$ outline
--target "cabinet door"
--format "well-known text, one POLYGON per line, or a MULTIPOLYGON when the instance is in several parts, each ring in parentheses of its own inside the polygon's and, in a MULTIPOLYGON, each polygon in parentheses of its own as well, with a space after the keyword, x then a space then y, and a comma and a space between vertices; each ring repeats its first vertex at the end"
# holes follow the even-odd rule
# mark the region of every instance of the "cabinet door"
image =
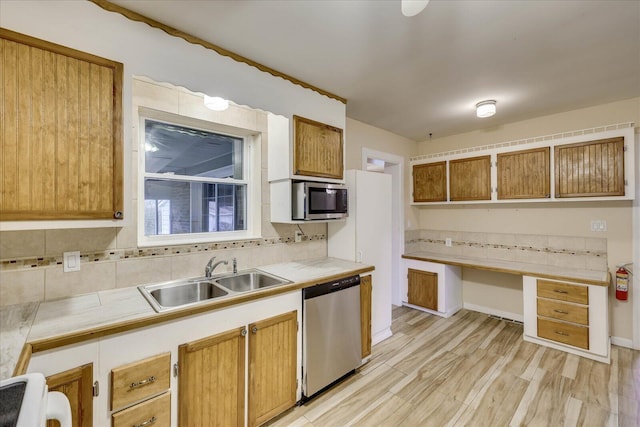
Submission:
MULTIPOLYGON (((93 424, 93 364, 88 364, 47 377, 46 380, 49 391, 57 391, 66 395, 70 402, 72 418, 72 427, 91 427, 93 424)), ((47 421, 47 427, 57 427, 60 425, 58 421, 47 421)))
POLYGON ((555 164, 555 194, 556 198, 571 197, 623 196, 625 192, 624 183, 624 137, 618 137, 581 143, 555 146, 554 150, 555 164))
POLYGON ((428 272, 412 269, 408 269, 408 300, 409 304, 420 306, 431 310, 438 311, 438 280, 437 273, 428 272))
POLYGON ((0 109, 2 113, 0 121, 0 156, 3 160, 4 171, 0 170, 0 185, 2 189, 0 200, 0 220, 89 219, 121 219, 123 206, 122 99, 122 64, 0 28, 0 67, 4 76, 0 81, 0 109))
POLYGON ((372 275, 368 275, 361 277, 360 288, 360 300, 361 322, 361 338, 362 358, 368 357, 371 353, 371 344, 372 340, 371 333, 372 287, 372 275))
POLYGON ((550 147, 543 147, 534 149, 521 151, 498 154, 497 161, 498 199, 550 198, 550 147))
POLYGON ((450 201, 479 200, 491 200, 491 194, 490 155, 479 157, 451 160, 449 164, 450 174, 450 201))
POLYGON ((180 426, 244 426, 244 402, 245 342, 246 328, 230 331, 179 346, 178 418, 180 426))
POLYGON ((297 310, 254 323, 249 326, 250 335, 249 344, 249 365, 248 426, 257 426, 295 405, 296 401, 297 380, 296 373, 297 351, 297 310))
POLYGON ((446 161, 433 163, 414 165, 412 170, 413 178, 413 196, 414 202, 427 202, 446 201, 446 161))
POLYGON ((339 179, 343 179, 343 142, 342 129, 297 116, 294 116, 294 155, 293 174, 300 175, 339 179))

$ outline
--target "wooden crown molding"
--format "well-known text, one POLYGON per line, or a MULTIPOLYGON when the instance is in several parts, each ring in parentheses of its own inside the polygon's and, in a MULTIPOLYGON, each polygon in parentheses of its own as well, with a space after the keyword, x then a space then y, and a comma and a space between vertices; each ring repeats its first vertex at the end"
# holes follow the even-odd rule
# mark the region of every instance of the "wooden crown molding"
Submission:
POLYGON ((160 29, 169 35, 180 38, 190 43, 198 45, 239 62, 241 62, 256 68, 259 70, 284 79, 294 84, 313 91, 346 104, 347 100, 344 98, 314 86, 281 72, 240 55, 219 46, 150 18, 118 5, 114 4, 107 0, 88 0, 107 11, 118 13, 131 20, 144 23, 154 28, 160 29))

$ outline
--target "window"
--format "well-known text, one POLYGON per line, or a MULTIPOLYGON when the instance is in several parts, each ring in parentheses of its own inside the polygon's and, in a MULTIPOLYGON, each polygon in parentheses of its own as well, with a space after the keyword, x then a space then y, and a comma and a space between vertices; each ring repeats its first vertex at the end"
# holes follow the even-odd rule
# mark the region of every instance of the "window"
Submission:
POLYGON ((140 227, 144 232, 139 236, 141 245, 224 240, 252 237, 251 217, 248 213, 250 205, 251 181, 251 135, 244 134, 233 135, 227 127, 224 132, 217 130, 214 123, 169 114, 141 110, 140 115, 141 142, 140 146, 142 177, 141 191, 143 198, 139 205, 143 213, 140 227))

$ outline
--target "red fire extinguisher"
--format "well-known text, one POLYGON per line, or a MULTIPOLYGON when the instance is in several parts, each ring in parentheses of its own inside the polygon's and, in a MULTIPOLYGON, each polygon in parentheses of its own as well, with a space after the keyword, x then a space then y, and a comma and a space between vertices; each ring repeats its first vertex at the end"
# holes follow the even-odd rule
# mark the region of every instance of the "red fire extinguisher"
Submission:
POLYGON ((616 272, 616 299, 624 301, 628 299, 629 272, 624 266, 620 266, 616 272))

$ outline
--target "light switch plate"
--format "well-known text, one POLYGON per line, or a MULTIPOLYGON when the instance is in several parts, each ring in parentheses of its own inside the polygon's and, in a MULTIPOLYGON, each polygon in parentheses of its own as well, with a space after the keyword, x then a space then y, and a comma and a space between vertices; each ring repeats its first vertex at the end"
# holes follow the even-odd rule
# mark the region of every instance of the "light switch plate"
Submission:
POLYGON ((594 232, 606 232, 607 230, 607 224, 606 220, 592 220, 590 224, 591 231, 594 232))
POLYGON ((63 252, 63 271, 65 272, 80 271, 80 251, 76 251, 72 252, 63 252))
POLYGON ((452 239, 450 238, 445 238, 445 246, 450 247, 452 246, 452 239))

